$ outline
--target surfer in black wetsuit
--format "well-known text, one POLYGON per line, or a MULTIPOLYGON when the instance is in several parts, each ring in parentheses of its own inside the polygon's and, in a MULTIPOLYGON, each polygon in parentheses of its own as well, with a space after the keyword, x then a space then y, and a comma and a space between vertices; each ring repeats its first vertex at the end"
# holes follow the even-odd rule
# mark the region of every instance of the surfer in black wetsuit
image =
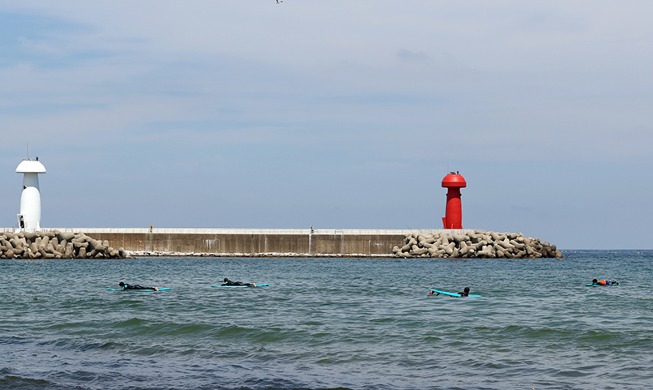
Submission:
POLYGON ((238 281, 232 281, 227 278, 224 278, 222 286, 241 286, 256 287, 256 284, 254 283, 246 283, 238 281))
POLYGON ((465 287, 463 291, 464 292, 460 292, 458 293, 462 296, 460 297, 468 297, 469 295, 470 289, 469 287, 465 287))
POLYGON ((136 284, 136 285, 125 284, 122 280, 119 284, 122 290, 145 290, 143 289, 158 291, 158 287, 147 287, 136 284))

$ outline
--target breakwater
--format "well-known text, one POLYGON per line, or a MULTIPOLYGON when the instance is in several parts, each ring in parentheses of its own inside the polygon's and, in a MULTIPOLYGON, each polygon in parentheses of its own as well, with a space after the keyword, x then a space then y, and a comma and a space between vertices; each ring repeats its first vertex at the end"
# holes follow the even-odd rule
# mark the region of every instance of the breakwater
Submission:
POLYGON ((122 248, 118 249, 113 248, 108 242, 92 238, 83 233, 79 233, 55 231, 41 231, 37 232, 19 232, 15 233, 7 232, 0 234, 0 258, 46 259, 77 258, 81 259, 102 258, 124 258, 128 255, 122 248))
MULTIPOLYGON (((409 230, 305 229, 187 229, 155 228, 151 231, 147 229, 83 229, 88 235, 100 240, 106 240, 115 246, 124 248, 131 256, 201 256, 246 257, 393 257, 392 248, 403 240, 406 234, 414 232, 409 230)), ((434 230, 419 230, 418 232, 426 234, 434 230)))
POLYGON ((424 257, 449 258, 563 258, 562 253, 553 245, 535 238, 527 237, 519 233, 505 233, 474 231, 469 231, 464 233, 450 234, 448 232, 428 234, 410 234, 405 237, 402 246, 394 246, 393 253, 399 257, 424 257))
POLYGON ((441 229, 396 230, 348 229, 149 229, 114 229, 81 228, 77 229, 59 229, 49 232, 27 233, 4 233, 13 235, 13 242, 5 236, 4 241, 0 240, 0 258, 113 258, 143 256, 203 256, 258 257, 423 257, 482 258, 563 257, 555 246, 520 234, 488 232, 466 229, 445 230, 441 229))

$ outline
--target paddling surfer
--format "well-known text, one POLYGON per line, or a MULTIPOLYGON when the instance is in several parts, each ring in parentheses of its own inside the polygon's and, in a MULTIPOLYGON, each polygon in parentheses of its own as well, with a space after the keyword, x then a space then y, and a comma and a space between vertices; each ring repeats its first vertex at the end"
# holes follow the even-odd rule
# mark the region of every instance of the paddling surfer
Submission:
POLYGON ((619 283, 618 281, 614 280, 610 280, 600 279, 602 280, 593 279, 591 284, 605 286, 614 285, 618 285, 619 283))
POLYGON ((256 284, 254 283, 246 283, 238 281, 232 281, 227 278, 224 278, 222 286, 241 286, 256 287, 256 284))
POLYGON ((122 290, 151 290, 158 291, 158 287, 147 287, 136 284, 135 285, 125 284, 125 283, 121 281, 119 285, 122 290))
POLYGON ((458 293, 462 296, 460 297, 468 297, 469 295, 470 289, 469 287, 465 287, 463 291, 464 292, 460 292, 458 293))
POLYGON ((446 292, 438 290, 429 290, 428 295, 430 296, 437 295, 435 296, 442 294, 447 295, 451 297, 468 297, 469 295, 470 289, 469 287, 465 287, 463 291, 464 292, 459 292, 455 294, 454 293, 446 292), (459 296, 455 295, 459 293, 459 296))

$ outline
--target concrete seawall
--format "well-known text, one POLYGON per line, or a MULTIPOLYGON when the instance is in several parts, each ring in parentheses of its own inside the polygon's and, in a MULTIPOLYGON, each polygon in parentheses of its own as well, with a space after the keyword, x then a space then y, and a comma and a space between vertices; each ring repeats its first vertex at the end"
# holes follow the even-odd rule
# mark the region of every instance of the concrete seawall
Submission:
POLYGON ((365 230, 343 229, 171 229, 160 229, 154 228, 151 233, 148 229, 57 229, 69 232, 82 232, 98 240, 108 240, 112 246, 122 248, 136 255, 173 255, 178 254, 216 256, 282 256, 299 257, 304 256, 321 257, 394 257, 393 247, 401 243, 406 235, 415 233, 428 234, 439 230, 365 230))
POLYGON ((554 246, 519 234, 486 232, 468 229, 365 230, 345 229, 158 229, 146 229, 57 228, 38 233, 18 233, 14 236, 10 233, 11 229, 5 229, 7 240, 0 236, 0 258, 73 257, 82 258, 90 256, 99 258, 133 256, 220 256, 243 257, 458 257, 520 258, 525 257, 563 257, 554 246), (68 255, 63 254, 64 241, 74 234, 80 243, 73 247, 68 255), (43 235, 48 235, 60 248, 48 248, 49 240, 43 235), (107 248, 107 253, 98 254, 96 248, 107 248), (42 252, 40 257, 36 252, 42 252))

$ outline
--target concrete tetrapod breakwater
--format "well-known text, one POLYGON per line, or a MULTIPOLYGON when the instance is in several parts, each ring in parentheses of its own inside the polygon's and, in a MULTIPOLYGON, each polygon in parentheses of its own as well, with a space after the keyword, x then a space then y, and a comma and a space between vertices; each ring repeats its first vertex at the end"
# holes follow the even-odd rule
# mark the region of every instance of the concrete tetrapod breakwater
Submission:
POLYGON ((122 248, 116 249, 110 246, 107 240, 102 241, 94 239, 82 233, 78 233, 55 231, 40 231, 36 232, 0 233, 0 258, 7 259, 19 258, 24 259, 56 259, 69 258, 88 259, 111 258, 124 258, 128 255, 122 248))
POLYGON ((119 229, 100 229, 96 228, 80 229, 64 228, 48 232, 28 233, 0 233, 0 258, 115 258, 149 256, 269 257, 366 257, 371 258, 396 257, 477 258, 515 258, 564 257, 555 246, 521 234, 488 232, 466 229, 377 230, 367 229, 175 229, 167 228, 150 230, 145 228, 119 229))
POLYGON ((468 258, 564 258, 563 254, 555 246, 546 242, 542 243, 539 239, 527 237, 519 233, 505 233, 474 231, 469 231, 463 234, 436 233, 432 234, 410 234, 405 237, 402 246, 394 246, 393 253, 398 257, 468 258))

